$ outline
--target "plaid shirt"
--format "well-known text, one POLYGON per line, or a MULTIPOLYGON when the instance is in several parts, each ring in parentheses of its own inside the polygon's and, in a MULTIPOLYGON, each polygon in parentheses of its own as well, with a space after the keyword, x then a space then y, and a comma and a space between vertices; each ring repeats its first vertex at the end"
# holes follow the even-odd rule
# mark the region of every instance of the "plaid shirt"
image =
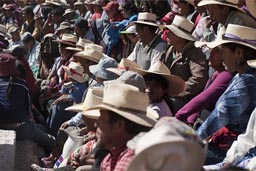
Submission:
POLYGON ((114 147, 111 152, 111 153, 106 156, 103 160, 101 164, 101 166, 100 170, 103 171, 125 171, 130 163, 135 153, 134 154, 134 150, 130 149, 125 145, 122 145, 118 147, 114 147))

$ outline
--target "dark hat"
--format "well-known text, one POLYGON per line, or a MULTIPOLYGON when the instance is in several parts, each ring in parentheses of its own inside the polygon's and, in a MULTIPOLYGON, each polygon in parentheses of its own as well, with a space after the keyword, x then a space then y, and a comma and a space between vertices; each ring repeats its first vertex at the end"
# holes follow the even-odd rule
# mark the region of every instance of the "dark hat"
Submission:
POLYGON ((15 62, 16 60, 12 55, 5 53, 1 53, 0 56, 0 76, 9 76, 17 74, 16 66, 15 62))
POLYGON ((74 25, 74 27, 84 28, 88 28, 88 21, 87 20, 80 17, 80 18, 77 19, 74 25))

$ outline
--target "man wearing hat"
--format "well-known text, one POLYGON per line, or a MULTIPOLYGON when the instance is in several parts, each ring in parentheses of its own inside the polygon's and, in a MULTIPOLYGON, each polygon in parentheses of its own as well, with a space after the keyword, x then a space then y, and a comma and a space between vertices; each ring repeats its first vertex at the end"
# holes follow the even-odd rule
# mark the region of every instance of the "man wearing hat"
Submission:
POLYGON ((148 102, 149 102, 148 97, 145 93, 140 92, 139 89, 133 86, 124 84, 113 84, 106 87, 105 86, 103 100, 102 104, 88 109, 89 111, 96 109, 100 111, 99 115, 95 113, 85 115, 90 118, 98 118, 97 125, 96 135, 97 139, 97 145, 110 151, 110 152, 102 161, 100 170, 104 171, 111 170, 126 170, 130 162, 134 155, 134 150, 129 149, 126 144, 132 138, 139 133, 143 131, 148 131, 156 122, 152 115, 156 114, 151 110, 147 110, 148 102))
POLYGON ((166 25, 160 28, 167 29, 167 41, 170 46, 162 56, 162 59, 173 75, 179 76, 186 81, 185 91, 178 96, 178 98, 182 103, 186 103, 202 91, 207 81, 208 77, 208 67, 205 55, 200 49, 194 46, 194 42, 196 39, 191 35, 193 28, 193 23, 187 19, 181 16, 176 15, 171 25, 166 25))
POLYGON ((8 32, 11 36, 11 40, 9 42, 9 48, 13 46, 14 45, 19 45, 24 46, 24 44, 22 40, 21 41, 20 31, 19 33, 19 28, 13 25, 14 26, 12 26, 8 28, 8 32))
POLYGON ((87 39, 93 42, 95 41, 95 38, 93 32, 88 23, 88 21, 80 17, 81 18, 78 18, 74 25, 74 31, 77 37, 79 38, 79 37, 87 39))
POLYGON ((128 59, 134 61, 140 65, 144 69, 149 69, 149 68, 155 61, 160 60, 160 53, 165 49, 166 45, 166 44, 156 32, 158 27, 156 23, 156 15, 152 13, 149 13, 145 12, 143 13, 139 13, 138 18, 138 20, 134 22, 136 26, 136 31, 140 39, 136 44, 134 49, 132 53, 129 55, 128 59))

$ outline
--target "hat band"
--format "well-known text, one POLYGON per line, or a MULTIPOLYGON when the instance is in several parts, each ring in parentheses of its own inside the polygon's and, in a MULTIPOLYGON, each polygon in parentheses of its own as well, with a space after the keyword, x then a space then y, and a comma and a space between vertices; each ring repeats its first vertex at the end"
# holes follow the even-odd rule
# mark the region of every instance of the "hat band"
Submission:
POLYGON ((75 74, 82 77, 83 75, 84 74, 77 73, 74 69, 70 68, 69 71, 70 69, 71 76, 75 75, 75 74))
POLYGON ((186 30, 183 28, 175 24, 172 24, 172 25, 186 33, 191 34, 192 30, 190 33, 188 30, 186 30))
POLYGON ((149 22, 156 24, 156 21, 143 19, 139 19, 136 21, 149 22))
POLYGON ((224 33, 226 34, 223 34, 222 38, 224 39, 222 40, 231 40, 229 39, 239 41, 250 44, 255 45, 256 45, 256 40, 243 39, 239 37, 236 35, 228 33, 224 33))
POLYGON ((118 68, 116 69, 120 70, 124 70, 128 71, 129 69, 129 67, 125 67, 118 65, 118 68))
POLYGON ((146 112, 144 111, 139 110, 135 109, 134 109, 123 107, 113 105, 103 102, 103 104, 112 108, 123 111, 128 112, 130 112, 136 114, 142 114, 146 115, 146 112))

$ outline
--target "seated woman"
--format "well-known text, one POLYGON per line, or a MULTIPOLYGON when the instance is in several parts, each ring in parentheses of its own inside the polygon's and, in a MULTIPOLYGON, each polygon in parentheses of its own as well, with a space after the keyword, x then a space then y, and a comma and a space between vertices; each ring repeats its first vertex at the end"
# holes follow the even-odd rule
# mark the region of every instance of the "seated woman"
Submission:
MULTIPOLYGON (((228 86, 230 81, 233 77, 233 74, 225 70, 225 66, 223 64, 223 60, 221 55, 222 51, 219 47, 216 47, 211 50, 210 56, 208 60, 208 65, 214 69, 215 71, 209 79, 203 91, 191 100, 184 106, 180 109, 179 109, 175 115, 176 118, 188 124, 193 125, 196 120, 200 115, 200 112, 205 109, 210 112, 213 110, 215 104, 219 98, 221 96, 228 86)), ((196 46, 207 45, 207 43, 196 42, 195 44, 196 46)))
POLYGON ((31 102, 30 93, 28 88, 25 82, 17 77, 16 76, 17 72, 15 64, 15 58, 9 54, 1 53, 0 56, 0 99, 0 129, 12 130, 16 131, 16 136, 17 140, 21 140, 28 139, 33 141, 37 143, 45 149, 45 151, 49 153, 54 144, 54 137, 46 133, 44 128, 40 125, 34 123, 32 116, 31 109, 31 102))
POLYGON ((225 33, 221 37, 221 39, 215 41, 210 48, 213 48, 222 45, 222 56, 224 61, 225 69, 230 72, 238 72, 231 81, 228 87, 217 102, 213 111, 202 125, 198 128, 197 133, 203 138, 209 138, 209 143, 210 141, 206 164, 208 164, 222 160, 227 150, 238 135, 245 131, 251 114, 256 105, 256 96, 254 95, 256 90, 256 69, 251 67, 247 64, 247 60, 255 59, 256 53, 256 47, 253 43, 256 39, 256 29, 238 25, 229 24, 225 33))
POLYGON ((170 105, 169 98, 169 96, 175 96, 181 93, 185 88, 185 82, 178 76, 171 75, 169 70, 162 62, 158 61, 152 65, 147 72, 147 70, 146 70, 135 68, 136 69, 131 68, 131 70, 134 70, 143 76, 144 76, 145 81, 146 85, 146 89, 145 91, 149 96, 150 104, 149 106, 159 114, 159 118, 163 117, 164 116, 173 116, 171 109, 172 108, 167 105, 170 105))

